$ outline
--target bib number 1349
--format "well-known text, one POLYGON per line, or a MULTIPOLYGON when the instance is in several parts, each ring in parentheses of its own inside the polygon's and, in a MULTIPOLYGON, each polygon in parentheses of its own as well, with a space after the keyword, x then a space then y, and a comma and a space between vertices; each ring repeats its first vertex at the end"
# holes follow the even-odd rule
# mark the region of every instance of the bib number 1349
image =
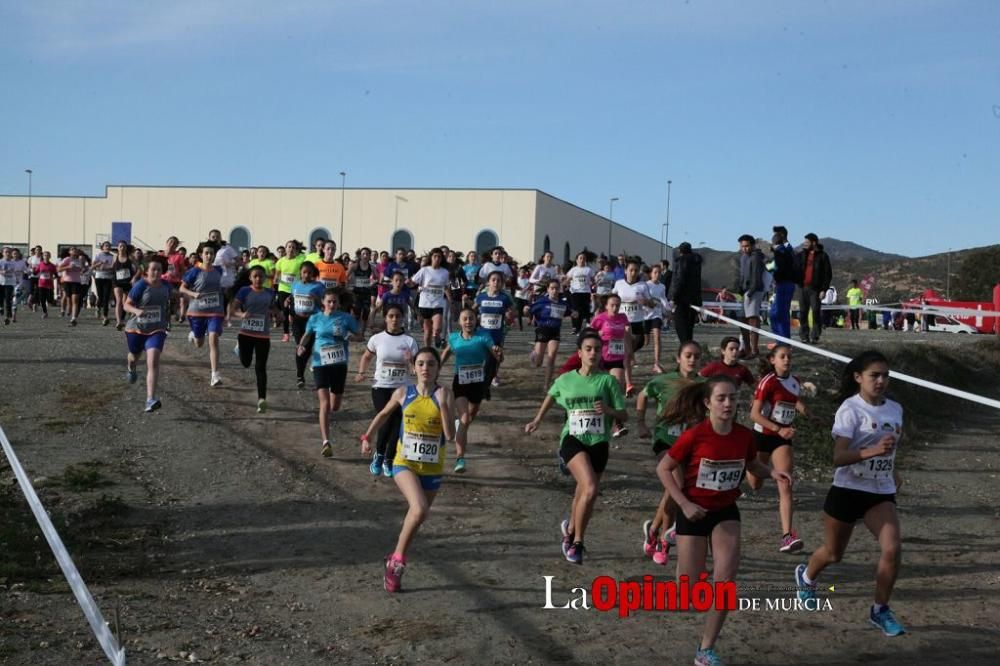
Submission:
POLYGON ((715 461, 704 458, 700 461, 696 486, 699 488, 718 491, 727 491, 737 488, 742 478, 744 467, 744 461, 740 459, 734 460, 715 461))

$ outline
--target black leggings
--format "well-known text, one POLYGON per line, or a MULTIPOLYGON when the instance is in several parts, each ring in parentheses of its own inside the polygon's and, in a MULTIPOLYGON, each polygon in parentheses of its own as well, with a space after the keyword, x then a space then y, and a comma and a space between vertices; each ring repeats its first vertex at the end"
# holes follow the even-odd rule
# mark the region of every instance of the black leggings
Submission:
POLYGON ((289 292, 279 292, 277 294, 277 304, 281 312, 281 316, 283 332, 285 335, 289 335, 289 318, 295 319, 293 308, 291 305, 287 306, 285 304, 286 298, 291 298, 292 294, 289 292))
MULTIPOLYGON (((402 409, 397 405, 387 421, 379 430, 377 434, 376 451, 390 461, 395 457, 399 435, 399 431, 402 417, 402 409)), ((388 403, 396 389, 392 388, 382 388, 372 387, 372 400, 376 413, 381 412, 388 403)))
POLYGON ((850 328, 853 330, 860 330, 859 322, 860 314, 860 309, 850 309, 849 312, 850 328))
POLYGON ((591 308, 591 295, 588 293, 570 293, 570 301, 573 313, 573 330, 575 334, 579 333, 584 324, 588 323, 591 317, 590 306, 591 308))
POLYGON ((518 322, 519 330, 523 330, 523 325, 524 309, 529 303, 528 301, 520 298, 516 298, 514 299, 518 322))
MULTIPOLYGON (((296 354, 296 373, 297 379, 304 379, 304 375, 307 365, 311 358, 313 345, 311 341, 315 338, 310 338, 310 343, 306 346, 304 354, 300 356, 296 354)), ((300 344, 305 332, 305 328, 309 318, 303 318, 292 314, 292 334, 296 345, 300 344)))
POLYGON ((47 308, 52 299, 52 289, 47 287, 42 287, 38 286, 36 290, 36 301, 41 307, 43 313, 47 315, 47 308))
POLYGON ((5 285, 0 286, 0 290, 2 290, 2 308, 5 319, 10 319, 13 314, 13 307, 14 285, 5 285))
POLYGON ((256 361, 254 366, 257 386, 258 399, 266 399, 267 381, 267 372, 266 368, 269 356, 270 346, 270 339, 260 338, 239 334, 237 338, 240 361, 244 368, 249 368, 255 355, 256 361))
POLYGON ((95 279, 98 302, 98 309, 104 318, 108 318, 113 282, 111 279, 95 279))

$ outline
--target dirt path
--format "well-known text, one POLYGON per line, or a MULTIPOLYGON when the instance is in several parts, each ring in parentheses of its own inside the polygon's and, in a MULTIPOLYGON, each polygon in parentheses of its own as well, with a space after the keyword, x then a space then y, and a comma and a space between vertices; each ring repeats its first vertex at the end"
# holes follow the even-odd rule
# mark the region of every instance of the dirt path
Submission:
MULTIPOLYGON (((702 624, 697 614, 639 613, 626 619, 595 611, 545 610, 545 576, 553 576, 553 599, 559 606, 601 574, 622 580, 673 574, 641 557, 638 528, 660 495, 648 446, 632 435, 612 452, 582 568, 567 564, 559 554, 558 527, 573 489, 554 464, 560 414, 555 413, 532 439, 520 429, 537 407, 542 387, 524 363, 529 334, 514 334, 503 384, 474 427, 469 475, 449 477, 412 553, 402 595, 389 596, 381 588, 381 558, 393 545, 405 505, 391 482, 371 482, 366 461, 356 455, 356 438, 371 415, 367 386, 349 386, 336 426, 335 458, 321 459, 312 393, 294 389, 290 344, 273 343, 269 414, 255 415, 252 373, 237 366, 229 334, 223 345, 224 388, 208 389, 207 356, 184 345, 181 327, 167 343, 162 411, 142 415, 143 391, 121 381, 124 347, 119 335, 88 320, 71 333, 60 321, 28 318, 0 332, 0 368, 10 386, 52 385, 43 395, 26 392, 0 405, 0 421, 29 471, 107 617, 117 608, 131 664, 186 658, 223 663, 411 662, 623 662, 650 658, 689 664, 702 624)), ((730 615, 718 647, 729 663, 993 663, 1000 650, 1000 630, 994 610, 1000 598, 1000 507, 995 415, 988 421, 971 408, 941 428, 953 433, 934 442, 910 441, 899 504, 903 520, 905 560, 893 604, 910 634, 888 640, 863 622, 871 594, 876 545, 861 528, 844 562, 831 569, 822 583, 835 585, 829 612, 740 612, 730 615)), ((0 574, 0 663, 99 663, 102 658, 43 541, 23 543, 32 525, 14 521, 25 510, 4 466, 5 518, 29 553, 0 574)), ((745 596, 787 596, 794 565, 805 557, 777 554, 777 502, 770 485, 753 501, 742 501, 744 547, 740 579, 745 596)), ((809 551, 819 542, 825 481, 799 484, 796 523, 809 551)), ((724 331, 712 327, 698 336, 713 343, 724 331)))

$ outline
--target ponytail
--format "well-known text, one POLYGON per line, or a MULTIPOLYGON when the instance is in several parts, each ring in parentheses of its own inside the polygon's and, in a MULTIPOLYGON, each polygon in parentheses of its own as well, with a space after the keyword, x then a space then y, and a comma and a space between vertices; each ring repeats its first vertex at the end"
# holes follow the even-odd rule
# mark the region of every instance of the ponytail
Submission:
POLYGON ((882 353, 874 350, 868 350, 863 352, 848 363, 844 368, 838 393, 837 400, 841 402, 855 395, 859 392, 859 386, 854 377, 855 373, 862 373, 870 366, 876 363, 882 363, 888 366, 888 361, 882 353))
POLYGON ((724 375, 716 375, 704 381, 688 381, 664 407, 661 418, 666 425, 684 425, 700 423, 707 417, 708 409, 705 403, 711 395, 716 384, 727 383, 736 388, 736 385, 732 378, 724 375))

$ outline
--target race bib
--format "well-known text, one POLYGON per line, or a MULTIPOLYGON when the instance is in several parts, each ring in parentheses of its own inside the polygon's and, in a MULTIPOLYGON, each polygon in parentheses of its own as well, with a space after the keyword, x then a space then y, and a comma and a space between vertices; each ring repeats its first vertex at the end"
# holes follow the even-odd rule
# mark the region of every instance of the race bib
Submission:
POLYGON ((131 277, 131 272, 128 268, 123 268, 115 271, 115 279, 118 281, 128 281, 131 277))
POLYGON ((640 306, 638 302, 631 301, 633 302, 621 302, 621 313, 627 316, 630 322, 636 320, 640 312, 640 306))
POLYGON ((245 316, 242 321, 241 326, 242 330, 253 332, 263 332, 265 329, 265 316, 245 316))
POLYGON ((587 280, 586 276, 574 276, 571 280, 571 287, 574 291, 579 292, 586 291, 588 288, 587 280))
POLYGON ((674 424, 667 427, 666 432, 668 436, 675 437, 679 437, 683 433, 684 427, 682 424, 674 424))
POLYGON ((856 476, 869 479, 887 479, 891 477, 894 469, 894 451, 892 454, 875 457, 860 461, 851 465, 851 471, 856 476))
POLYGON ((702 458, 699 467, 696 487, 716 491, 728 491, 737 488, 742 478, 744 467, 744 459, 719 461, 702 458))
POLYGON ((365 277, 359 277, 355 276, 353 284, 354 288, 359 289, 368 289, 370 286, 370 282, 369 278, 365 277))
POLYGON ((52 279, 52 274, 48 272, 41 272, 39 275, 39 279, 48 281, 52 279))
POLYGON ((566 308, 564 305, 550 305, 550 311, 549 318, 556 319, 560 319, 564 317, 566 308))
POLYGON ((168 274, 172 276, 176 274, 177 270, 176 265, 172 263, 168 263, 168 274))
POLYGON ((383 362, 378 369, 377 378, 380 382, 395 385, 405 383, 408 374, 408 370, 405 363, 399 363, 383 362))
POLYGON ((14 271, 12 270, 3 270, 3 275, 5 279, 13 279, 14 275, 14 271))
POLYGON ((282 273, 280 277, 280 283, 287 285, 292 285, 294 281, 294 275, 286 273, 282 273))
POLYGON ((319 348, 321 365, 325 366, 327 365, 342 364, 347 362, 347 353, 345 348, 341 345, 330 345, 319 348))
POLYGON ((519 290, 515 292, 516 298, 527 301, 530 300, 530 290, 519 290))
POLYGON ((423 463, 438 463, 441 443, 440 436, 404 431, 402 439, 403 449, 403 456, 406 460, 423 463))
POLYGON ((211 293, 209 294, 203 294, 199 297, 198 302, 199 308, 206 309, 217 308, 221 306, 221 301, 219 293, 211 293))
POLYGON ((315 309, 315 302, 311 296, 294 295, 293 300, 295 313, 299 315, 308 315, 313 313, 315 309))
POLYGON ((774 407, 770 419, 784 426, 789 425, 793 422, 796 412, 794 403, 778 401, 774 407))
POLYGON ((569 416, 569 434, 572 436, 577 436, 589 434, 594 434, 603 435, 605 432, 604 415, 599 413, 594 410, 571 410, 569 416))
POLYGON ((484 382, 484 369, 482 365, 466 365, 457 367, 457 374, 460 385, 465 385, 484 382))
POLYGON ((480 324, 484 329, 497 330, 501 328, 502 324, 502 315, 498 314, 489 314, 485 313, 480 315, 480 324))
POLYGON ((624 356, 625 352, 625 344, 624 340, 610 340, 608 343, 608 351, 609 355, 616 356, 624 356))
POLYGON ((444 296, 444 287, 435 285, 429 285, 424 287, 423 288, 423 292, 429 297, 433 299, 440 298, 444 296))
POLYGON ((157 324, 161 322, 162 317, 160 307, 154 308, 145 308, 142 310, 142 314, 137 317, 138 324, 157 324))
POLYGON ((340 285, 339 281, 335 279, 323 279, 322 282, 326 288, 339 289, 340 285))

